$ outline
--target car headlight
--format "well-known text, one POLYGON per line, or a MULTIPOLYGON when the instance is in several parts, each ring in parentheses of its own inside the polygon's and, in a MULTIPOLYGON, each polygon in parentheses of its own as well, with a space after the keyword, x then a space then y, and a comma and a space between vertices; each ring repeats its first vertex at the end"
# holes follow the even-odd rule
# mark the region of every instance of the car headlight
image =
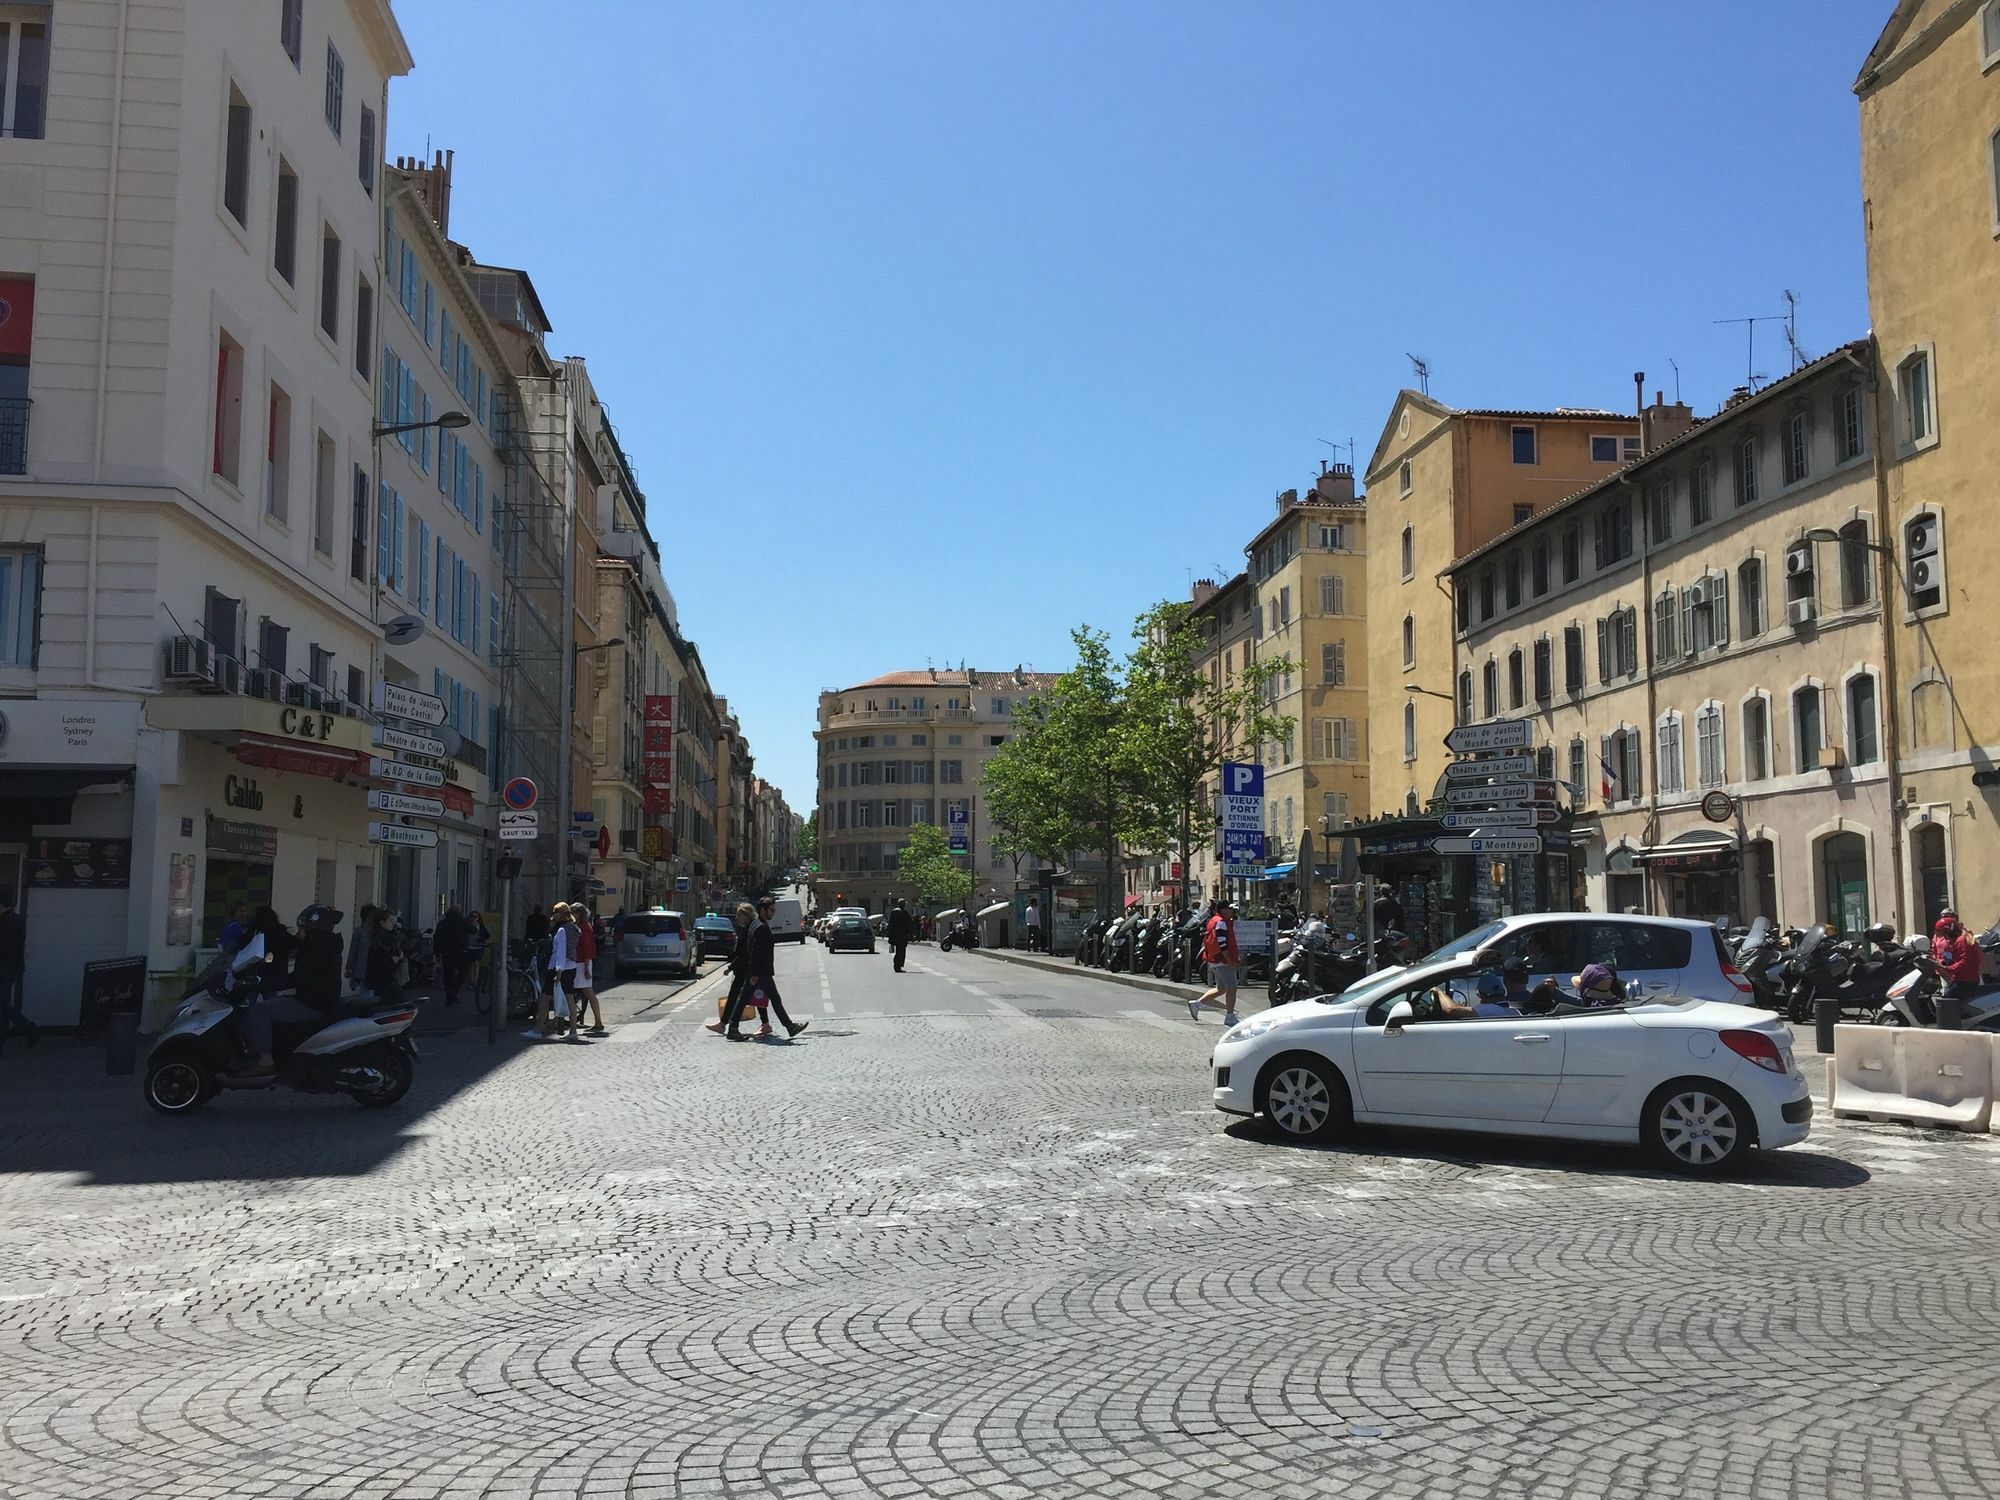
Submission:
POLYGON ((1280 1023, 1278 1019, 1268 1016, 1249 1021, 1242 1022, 1226 1031, 1221 1039, 1225 1042, 1246 1041, 1260 1037, 1276 1029, 1280 1023))

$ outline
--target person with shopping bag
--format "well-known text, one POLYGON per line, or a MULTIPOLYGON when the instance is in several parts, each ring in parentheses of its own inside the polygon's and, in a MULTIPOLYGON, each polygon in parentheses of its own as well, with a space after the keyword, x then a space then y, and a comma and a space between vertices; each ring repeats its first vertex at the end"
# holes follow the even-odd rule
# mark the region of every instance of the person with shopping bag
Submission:
POLYGON ((573 1025, 571 995, 575 981, 576 929, 568 902, 557 902, 552 909, 548 982, 538 1000, 536 1025, 522 1033, 524 1037, 540 1040, 549 1039, 567 1028, 571 1041, 582 1042, 573 1025))

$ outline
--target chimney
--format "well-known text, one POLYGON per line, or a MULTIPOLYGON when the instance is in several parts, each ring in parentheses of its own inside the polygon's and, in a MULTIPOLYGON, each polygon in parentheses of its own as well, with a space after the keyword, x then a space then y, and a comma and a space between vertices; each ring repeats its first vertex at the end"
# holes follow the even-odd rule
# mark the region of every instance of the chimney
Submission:
POLYGON ((1219 591, 1215 580, 1204 578, 1193 581, 1191 603, 1193 607, 1199 608, 1219 591))
POLYGON ((1642 409, 1640 414, 1642 429, 1642 450, 1648 454, 1684 435, 1694 427, 1693 409, 1681 403, 1667 404, 1663 402, 1663 392, 1656 391, 1651 405, 1642 409))
POLYGON ((420 165, 416 158, 397 158, 397 167, 416 176, 418 190, 429 216, 442 236, 448 237, 453 153, 448 151, 435 152, 433 160, 429 165, 420 165))
POLYGON ((1289 489, 1279 494, 1277 498, 1277 512, 1282 515, 1287 509, 1294 507, 1298 504, 1298 493, 1296 489, 1289 489))
POLYGON ((1355 500, 1355 486, 1352 465, 1338 462, 1328 465, 1323 462, 1322 474, 1313 487, 1313 493, 1317 503, 1330 504, 1353 504, 1355 500))

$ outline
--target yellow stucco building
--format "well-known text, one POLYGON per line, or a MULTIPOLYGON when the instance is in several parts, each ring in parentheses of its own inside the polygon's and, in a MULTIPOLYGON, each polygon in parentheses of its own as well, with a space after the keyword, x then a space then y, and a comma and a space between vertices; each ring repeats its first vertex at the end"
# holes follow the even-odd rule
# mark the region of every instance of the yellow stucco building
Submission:
POLYGON ((1907 910, 1928 920, 1945 903, 1966 903, 1965 920, 1981 927, 1993 919, 2000 886, 2000 787, 1990 785, 2000 733, 2000 657, 1989 638, 2000 538, 1989 513, 1994 475, 2000 472, 2000 431, 1991 418, 2000 396, 2000 333, 1991 304, 2000 250, 2000 5, 1962 0, 1905 0, 1896 7, 1858 78, 1870 307, 1880 365, 1873 395, 1883 440, 1878 532, 1894 551, 1895 682, 1888 695, 1899 750, 1893 795, 1907 910))

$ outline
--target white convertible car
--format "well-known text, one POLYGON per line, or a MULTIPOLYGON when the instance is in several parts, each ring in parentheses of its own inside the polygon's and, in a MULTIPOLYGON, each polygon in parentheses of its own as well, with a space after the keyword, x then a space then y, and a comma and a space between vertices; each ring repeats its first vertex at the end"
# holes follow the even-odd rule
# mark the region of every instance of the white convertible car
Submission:
POLYGON ((1257 1016, 1226 1032, 1213 1053, 1215 1107, 1230 1114, 1264 1116, 1279 1132, 1298 1138, 1330 1138, 1351 1122, 1639 1144, 1684 1172, 1711 1173, 1738 1164, 1753 1150, 1796 1144, 1808 1135, 1813 1102, 1794 1060, 1790 1032, 1778 1018, 1743 1005, 1632 987, 1630 1003, 1609 1007, 1558 1006, 1548 1013, 1452 1017, 1447 1002, 1473 1005, 1478 974, 1495 966, 1495 954, 1485 948, 1421 962, 1331 997, 1293 1002, 1257 1016))

